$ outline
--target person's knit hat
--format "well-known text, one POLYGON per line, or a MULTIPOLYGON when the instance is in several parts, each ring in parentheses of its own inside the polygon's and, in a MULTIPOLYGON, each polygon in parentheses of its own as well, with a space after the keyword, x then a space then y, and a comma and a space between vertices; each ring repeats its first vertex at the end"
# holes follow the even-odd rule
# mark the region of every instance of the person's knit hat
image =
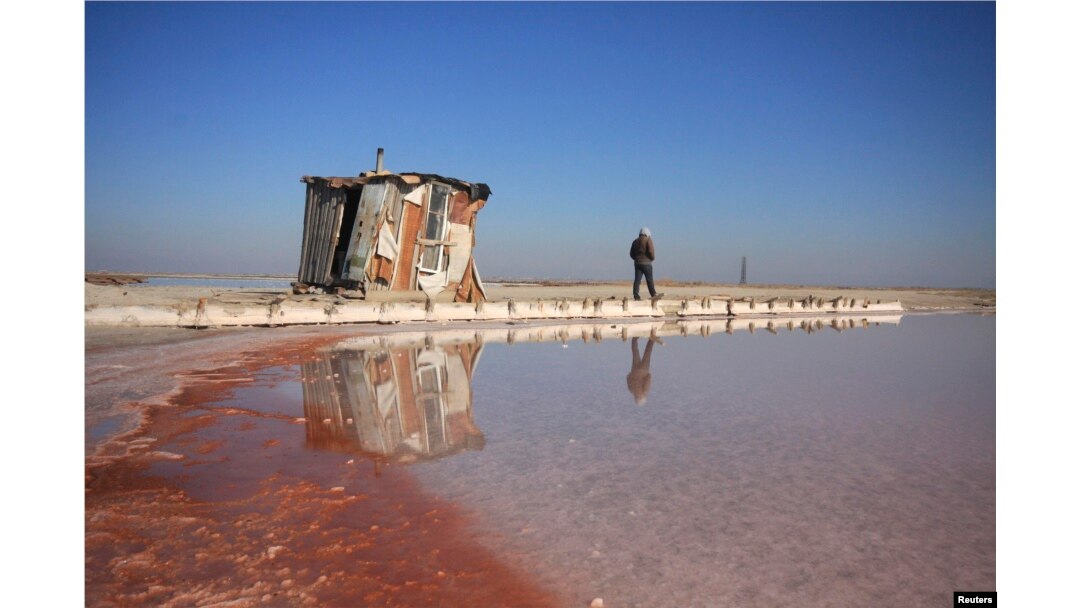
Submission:
POLYGON ((651 237, 651 231, 646 227, 642 227, 639 233, 639 235, 643 235, 647 237, 651 237))

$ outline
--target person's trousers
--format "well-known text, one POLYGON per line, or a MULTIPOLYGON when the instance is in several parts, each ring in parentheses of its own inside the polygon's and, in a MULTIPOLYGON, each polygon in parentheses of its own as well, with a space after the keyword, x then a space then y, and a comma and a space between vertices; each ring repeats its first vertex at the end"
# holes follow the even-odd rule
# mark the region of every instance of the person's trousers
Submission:
POLYGON ((646 263, 634 262, 635 276, 633 287, 633 298, 640 299, 639 291, 642 275, 644 275, 646 280, 647 286, 651 297, 656 297, 656 292, 653 280, 652 263, 646 263))

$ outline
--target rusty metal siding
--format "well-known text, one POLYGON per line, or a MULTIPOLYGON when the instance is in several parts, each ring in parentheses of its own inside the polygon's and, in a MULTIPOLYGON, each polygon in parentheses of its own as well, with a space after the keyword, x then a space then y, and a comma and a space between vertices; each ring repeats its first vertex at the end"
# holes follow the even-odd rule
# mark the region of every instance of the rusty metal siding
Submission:
POLYGON ((415 288, 415 271, 414 273, 417 245, 416 240, 420 231, 426 205, 419 206, 406 203, 403 207, 402 217, 401 237, 399 241, 399 251, 396 275, 393 281, 392 289, 399 290, 409 290, 415 288))
POLYGON ((470 201, 468 192, 462 191, 458 191, 453 194, 450 205, 451 209, 449 214, 451 223, 465 224, 469 224, 472 214, 469 207, 470 201))
POLYGON ((395 231, 395 236, 398 247, 398 254, 395 260, 389 283, 389 289, 393 290, 398 280, 398 276, 403 274, 407 276, 410 274, 410 267, 413 245, 404 243, 407 226, 407 215, 410 208, 415 206, 404 201, 405 197, 425 186, 405 183, 399 185, 395 183, 396 195, 392 204, 388 206, 388 212, 394 213, 395 231))

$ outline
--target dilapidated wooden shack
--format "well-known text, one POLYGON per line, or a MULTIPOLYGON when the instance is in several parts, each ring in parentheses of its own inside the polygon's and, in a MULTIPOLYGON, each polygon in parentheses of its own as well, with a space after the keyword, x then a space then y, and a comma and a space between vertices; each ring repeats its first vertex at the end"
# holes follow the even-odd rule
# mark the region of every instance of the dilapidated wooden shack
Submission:
POLYGON ((353 177, 302 177, 301 181, 307 184, 304 229, 298 280, 294 287, 297 292, 339 289, 366 297, 380 291, 409 292, 439 301, 474 302, 486 300, 485 293, 473 256, 477 212, 484 206, 491 193, 488 185, 424 173, 392 173, 382 169, 382 149, 379 149, 376 169, 353 177))

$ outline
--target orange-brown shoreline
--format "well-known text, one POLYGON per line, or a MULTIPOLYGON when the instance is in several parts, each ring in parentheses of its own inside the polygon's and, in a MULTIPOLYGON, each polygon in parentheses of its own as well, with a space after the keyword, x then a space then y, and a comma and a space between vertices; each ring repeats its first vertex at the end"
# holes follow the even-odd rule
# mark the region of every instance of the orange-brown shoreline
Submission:
POLYGON ((297 363, 317 348, 342 336, 307 336, 267 349, 243 349, 229 365, 223 349, 211 369, 184 374, 181 388, 164 403, 146 404, 141 425, 118 440, 126 447, 113 445, 87 460, 86 523, 86 605, 194 605, 199 602, 229 601, 239 605, 426 605, 557 606, 556 598, 469 537, 469 516, 452 504, 424 493, 404 466, 381 466, 377 479, 371 462, 344 454, 284 451, 296 422, 230 406, 218 407, 256 373, 297 363), (216 476, 222 486, 208 491, 216 476))

